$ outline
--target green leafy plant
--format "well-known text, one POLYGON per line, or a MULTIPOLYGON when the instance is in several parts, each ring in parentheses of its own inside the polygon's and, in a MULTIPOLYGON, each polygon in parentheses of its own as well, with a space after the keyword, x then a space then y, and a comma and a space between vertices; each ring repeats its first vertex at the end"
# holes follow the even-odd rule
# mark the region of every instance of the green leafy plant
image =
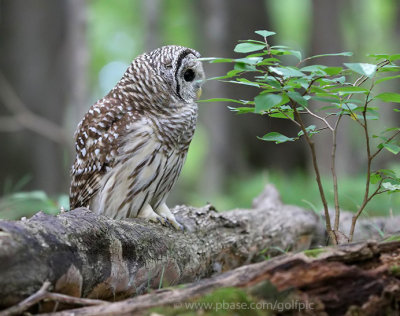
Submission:
MULTIPOLYGON (((360 206, 353 217, 350 232, 346 239, 352 240, 357 219, 371 199, 378 194, 400 192, 400 178, 393 170, 385 169, 372 170, 372 162, 384 149, 396 155, 400 152, 399 136, 400 127, 387 128, 376 134, 371 133, 368 121, 379 119, 379 106, 381 102, 400 103, 400 94, 389 92, 375 94, 373 90, 376 86, 388 81, 400 78, 400 67, 394 62, 400 59, 400 54, 392 55, 369 55, 376 60, 376 64, 366 63, 346 63, 342 66, 333 67, 312 63, 320 57, 333 56, 352 56, 350 52, 318 55, 303 58, 302 53, 284 46, 269 46, 268 39, 274 32, 262 30, 256 32, 263 40, 245 40, 236 45, 234 52, 248 54, 242 58, 202 58, 212 63, 229 62, 235 65, 226 75, 210 79, 256 87, 261 90, 253 100, 241 100, 221 98, 205 100, 203 102, 227 101, 238 105, 229 108, 237 114, 253 113, 270 117, 289 120, 300 129, 296 135, 288 136, 272 131, 259 138, 265 141, 271 141, 277 144, 294 141, 303 138, 310 150, 320 196, 324 209, 327 232, 332 242, 337 244, 343 235, 339 232, 340 208, 336 167, 337 132, 342 120, 347 118, 361 127, 365 139, 366 179, 364 195, 360 206), (335 215, 333 227, 331 221, 325 191, 322 181, 313 138, 321 132, 329 132, 332 138, 331 163, 331 176, 334 195, 335 215), (297 61, 292 65, 285 65, 281 56, 293 56, 297 61), (306 116, 314 118, 317 123, 308 126, 306 116), (377 148, 373 149, 372 138, 378 140, 377 148)), ((399 108, 394 108, 394 112, 400 112, 399 108)))

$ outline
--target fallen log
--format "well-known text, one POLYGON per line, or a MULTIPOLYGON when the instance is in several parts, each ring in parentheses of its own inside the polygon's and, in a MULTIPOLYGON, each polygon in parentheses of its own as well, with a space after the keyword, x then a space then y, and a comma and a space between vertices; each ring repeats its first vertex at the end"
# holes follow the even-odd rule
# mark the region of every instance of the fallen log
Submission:
MULTIPOLYGON (((178 206, 173 211, 176 216, 187 228, 185 233, 138 219, 117 221, 95 214, 86 209, 79 209, 53 216, 40 213, 25 221, 0 221, 0 308, 15 306, 6 316, 27 309, 26 304, 14 305, 33 294, 29 307, 43 299, 82 305, 89 304, 86 299, 92 299, 91 304, 99 304, 98 299, 111 301, 120 300, 163 287, 192 282, 288 251, 294 252, 325 244, 326 238, 323 219, 314 213, 298 207, 283 204, 275 188, 269 184, 262 194, 254 200, 252 210, 234 210, 222 213, 216 212, 211 205, 201 208, 178 206), (46 292, 42 289, 46 283, 46 292), (72 297, 83 298, 79 300, 72 297)), ((360 219, 355 235, 357 239, 372 237, 381 239, 385 234, 395 233, 399 229, 400 217, 360 219)), ((351 213, 342 212, 342 228, 351 222, 351 213)), ((288 274, 288 278, 296 278, 296 274, 288 274)))
POLYGON ((126 220, 113 220, 96 214, 86 209, 78 209, 55 216, 39 213, 26 221, 0 221, 0 308, 13 305, 39 290, 45 281, 51 282, 51 291, 77 297, 101 299, 114 301, 144 293, 150 289, 195 281, 213 274, 222 272, 280 252, 276 249, 295 250, 308 249, 319 224, 318 216, 312 212, 295 206, 283 205, 275 189, 270 185, 260 198, 256 199, 254 209, 246 210, 235 210, 222 213, 218 213, 210 206, 199 208, 180 206, 173 210, 176 216, 187 228, 186 232, 177 231, 172 228, 146 222, 140 219, 126 220))
POLYGON ((264 309, 273 312, 287 313, 291 316, 295 311, 302 315, 365 315, 397 315, 400 311, 400 241, 378 243, 368 242, 305 251, 301 253, 284 255, 262 262, 243 266, 211 278, 207 279, 178 288, 163 289, 119 302, 80 308, 52 314, 59 316, 73 315, 77 316, 96 315, 129 315, 158 306, 168 306, 172 309, 183 314, 189 310, 196 311, 214 311, 224 309, 233 313, 242 309, 264 309), (262 303, 252 305, 248 302, 241 304, 232 304, 221 302, 214 302, 206 304, 192 304, 194 299, 223 287, 237 287, 245 289, 247 293, 262 300, 262 303), (283 295, 278 296, 271 289, 271 285, 283 295))

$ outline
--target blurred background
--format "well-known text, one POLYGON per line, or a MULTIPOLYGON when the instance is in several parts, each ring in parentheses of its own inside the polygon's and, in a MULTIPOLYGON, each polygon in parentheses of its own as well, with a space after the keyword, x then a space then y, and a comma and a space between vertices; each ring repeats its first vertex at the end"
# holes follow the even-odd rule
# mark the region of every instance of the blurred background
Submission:
MULTIPOLYGON (((68 209, 69 170, 74 157, 73 134, 77 124, 92 104, 107 93, 118 81, 133 58, 142 53, 167 44, 185 45, 194 48, 205 57, 237 57, 233 50, 238 40, 256 38, 255 30, 269 30, 277 32, 272 44, 287 45, 302 51, 303 56, 344 51, 354 51, 354 57, 322 59, 321 63, 338 66, 344 61, 372 62, 367 53, 400 53, 400 2, 396 0, 170 0, 34 0, 0 0, 0 218, 18 218, 31 215, 40 209, 55 213, 62 206, 68 209)), ((182 203, 200 206, 210 201, 219 210, 250 206, 253 199, 269 181, 277 186, 284 202, 318 210, 321 205, 310 164, 308 149, 301 141, 277 145, 259 140, 255 137, 277 130, 289 135, 298 133, 290 122, 249 114, 239 116, 228 110, 227 103, 200 103, 200 121, 180 180, 169 199, 169 206, 182 203)), ((359 127, 343 124, 339 134, 338 165, 342 207, 353 211, 361 203, 366 162, 362 151, 364 143, 359 127)), ((209 80, 203 88, 203 99, 220 97, 250 99, 258 94, 256 89, 209 80)), ((400 210, 399 193, 379 197, 368 206, 366 215, 387 215, 400 210)), ((319 157, 324 173, 328 173, 330 164, 326 156, 330 151, 330 136, 321 136, 317 141, 319 157)), ((222 75, 234 66, 228 64, 204 64, 207 77, 222 75)), ((387 153, 376 162, 377 168, 389 167, 399 169, 399 157, 387 153)), ((395 117, 384 110, 381 125, 400 126, 399 117, 395 117)), ((399 80, 392 80, 393 86, 385 86, 386 91, 399 92, 399 80)), ((327 177, 330 202, 332 195, 327 177)))

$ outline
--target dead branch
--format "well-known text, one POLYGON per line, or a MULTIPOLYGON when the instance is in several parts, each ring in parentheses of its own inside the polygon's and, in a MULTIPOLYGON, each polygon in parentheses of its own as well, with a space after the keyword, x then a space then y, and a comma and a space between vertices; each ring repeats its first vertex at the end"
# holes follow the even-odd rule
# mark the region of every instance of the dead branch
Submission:
POLYGON ((49 292, 48 289, 51 284, 47 280, 38 291, 21 302, 7 309, 0 312, 0 316, 4 316, 19 315, 26 311, 32 306, 42 301, 53 301, 57 303, 61 303, 73 305, 94 306, 92 305, 108 304, 108 302, 101 300, 80 298, 61 294, 49 292))
POLYGON ((24 128, 32 131, 42 136, 62 145, 69 145, 69 140, 64 129, 53 122, 32 112, 22 101, 4 75, 0 71, 0 97, 4 105, 13 115, 12 117, 0 117, 2 124, 1 123, 0 131, 5 131, 14 132, 24 128), (4 123, 8 118, 9 122, 4 123))

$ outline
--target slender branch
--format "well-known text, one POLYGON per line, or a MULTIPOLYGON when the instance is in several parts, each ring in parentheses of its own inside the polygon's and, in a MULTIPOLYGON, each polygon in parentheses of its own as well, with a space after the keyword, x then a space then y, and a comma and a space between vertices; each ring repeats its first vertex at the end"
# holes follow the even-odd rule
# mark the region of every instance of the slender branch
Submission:
MULTIPOLYGON (((351 242, 353 238, 356 222, 361 213, 370 199, 369 196, 370 181, 371 173, 371 164, 372 162, 370 146, 370 141, 368 129, 368 124, 366 116, 368 103, 368 100, 372 86, 368 93, 366 97, 362 114, 363 116, 364 123, 362 124, 364 132, 366 143, 367 164, 367 168, 366 183, 364 197, 363 202, 357 213, 353 216, 350 231, 349 241, 351 242)), ((378 189, 380 188, 381 182, 378 187, 378 189)))
POLYGON ((108 304, 108 302, 102 300, 94 299, 80 298, 62 294, 48 292, 48 288, 50 287, 51 283, 47 280, 38 291, 27 298, 21 302, 7 309, 0 312, 0 316, 20 315, 34 305, 42 301, 46 301, 50 300, 59 303, 69 304, 74 305, 91 306, 103 304, 108 304))
POLYGON ((76 305, 91 306, 104 304, 108 304, 108 302, 103 300, 95 299, 82 298, 61 294, 57 293, 47 292, 45 298, 43 299, 55 301, 59 303, 63 303, 67 304, 76 305))
POLYGON ((340 211, 339 201, 338 190, 338 186, 336 170, 336 160, 337 138, 337 132, 340 121, 343 115, 339 115, 339 116, 335 124, 335 125, 332 136, 332 142, 331 163, 331 170, 333 182, 334 200, 335 210, 335 214, 334 231, 339 231, 340 211))
POLYGON ((318 79, 324 78, 327 76, 319 76, 314 78, 310 81, 310 82, 307 88, 302 94, 302 96, 304 96, 309 93, 309 91, 312 86, 318 79))
MULTIPOLYGON (((399 130, 383 143, 386 144, 390 142, 392 140, 397 136, 400 134, 400 130, 399 130)), ((382 147, 378 149, 375 153, 371 155, 371 160, 372 160, 381 152, 384 147, 382 147)))
POLYGON ((324 122, 327 127, 333 132, 334 130, 327 120, 324 118, 319 116, 310 110, 306 107, 305 108, 306 112, 312 116, 324 122))
MULTIPOLYGON (((378 149, 374 154, 371 154, 370 141, 367 118, 366 119, 367 108, 370 101, 368 99, 371 92, 374 86, 374 82, 373 80, 371 86, 367 93, 362 114, 364 123, 360 125, 363 127, 366 144, 367 164, 367 168, 366 183, 364 197, 362 204, 356 214, 353 216, 350 231, 349 241, 351 242, 353 238, 356 223, 358 218, 362 212, 369 201, 376 195, 385 192, 386 190, 379 192, 383 181, 383 178, 379 183, 377 189, 369 196, 371 173, 371 169, 372 161, 379 153, 383 147, 378 149)), ((368 79, 365 76, 358 78, 354 85, 359 86, 368 79)), ((384 60, 377 65, 377 70, 381 68, 390 63, 390 60, 384 60)), ((398 131, 390 138, 386 141, 388 142, 398 135, 400 131, 398 131)))
MULTIPOLYGON (((343 116, 343 112, 341 112, 335 124, 332 137, 332 142, 331 165, 331 169, 333 184, 334 197, 335 215, 334 230, 337 231, 339 230, 340 220, 340 208, 339 201, 338 186, 336 170, 336 160, 337 138, 337 133, 338 127, 343 116)), ((361 76, 354 82, 353 86, 359 86, 366 80, 362 81, 362 78, 366 76, 361 76)), ((353 113, 350 107, 348 108, 351 114, 359 124, 363 125, 359 120, 353 113)), ((346 101, 350 100, 353 94, 347 95, 346 101)))
POLYGON ((18 315, 21 314, 32 306, 42 300, 47 292, 47 289, 50 287, 51 283, 47 281, 46 281, 38 291, 16 305, 9 308, 0 312, 0 316, 18 315))
POLYGON ((265 42, 268 53, 269 54, 272 59, 273 57, 273 56, 271 52, 271 48, 268 42, 267 37, 264 37, 264 42, 265 42))
POLYGON ((283 114, 284 116, 299 127, 301 127, 300 123, 299 123, 295 120, 293 119, 288 115, 284 112, 280 110, 279 109, 279 113, 283 114))
MULTIPOLYGON (((389 190, 380 191, 383 181, 383 178, 379 183, 377 188, 372 194, 368 196, 364 199, 362 204, 359 209, 355 215, 353 215, 350 230, 349 241, 351 242, 353 238, 354 234, 355 226, 358 218, 361 214, 370 200, 375 196, 382 193, 386 192, 389 190)), ((369 184, 368 187, 369 189, 369 184)))
MULTIPOLYGON (((14 122, 8 123, 9 127, 15 124, 37 133, 42 136, 62 145, 69 145, 69 141, 64 129, 53 122, 32 112, 22 101, 4 75, 0 71, 0 96, 5 106, 13 115, 14 122)), ((9 130, 16 130, 16 128, 9 128, 9 130)))
POLYGON ((390 192, 390 190, 386 189, 387 190, 383 190, 376 193, 375 195, 384 194, 382 193, 390 192))
POLYGON ((323 204, 325 216, 326 224, 326 228, 329 236, 332 241, 336 246, 337 240, 335 235, 332 230, 330 216, 326 199, 319 170, 316 154, 314 141, 312 141, 307 133, 304 123, 295 105, 291 99, 291 105, 294 111, 296 118, 300 125, 305 137, 307 143, 310 149, 312 157, 312 161, 313 165, 320 194, 321 200, 323 204))

